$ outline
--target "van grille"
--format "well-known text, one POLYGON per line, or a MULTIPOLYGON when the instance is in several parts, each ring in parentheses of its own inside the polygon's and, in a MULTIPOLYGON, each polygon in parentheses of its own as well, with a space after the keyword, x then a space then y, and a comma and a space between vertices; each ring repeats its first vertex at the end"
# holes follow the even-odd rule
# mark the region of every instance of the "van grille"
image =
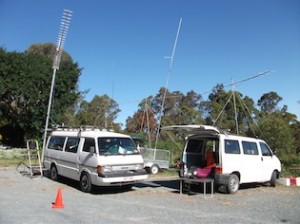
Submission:
POLYGON ((135 170, 136 169, 136 165, 124 165, 120 166, 114 166, 112 167, 112 171, 120 171, 135 170))

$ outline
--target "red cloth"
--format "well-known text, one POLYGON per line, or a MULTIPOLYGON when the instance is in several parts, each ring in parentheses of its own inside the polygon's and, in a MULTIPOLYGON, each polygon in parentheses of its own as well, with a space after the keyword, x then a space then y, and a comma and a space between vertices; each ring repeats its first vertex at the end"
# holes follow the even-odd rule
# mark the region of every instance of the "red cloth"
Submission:
POLYGON ((203 178, 208 177, 211 173, 212 170, 216 165, 214 157, 214 153, 212 151, 208 151, 210 152, 207 152, 206 159, 206 167, 202 168, 197 168, 196 171, 197 172, 196 176, 201 178, 201 177, 203 178))
POLYGON ((214 167, 216 165, 213 152, 212 151, 208 151, 210 152, 207 152, 206 159, 206 167, 204 168, 214 167))

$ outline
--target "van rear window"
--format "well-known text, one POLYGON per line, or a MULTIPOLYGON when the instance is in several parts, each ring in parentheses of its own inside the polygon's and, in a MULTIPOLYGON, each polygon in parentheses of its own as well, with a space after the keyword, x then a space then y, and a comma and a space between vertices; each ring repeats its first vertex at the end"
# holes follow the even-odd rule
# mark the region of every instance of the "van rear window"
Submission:
POLYGON ((240 154, 240 150, 239 143, 237 140, 225 140, 225 153, 228 154, 240 154))

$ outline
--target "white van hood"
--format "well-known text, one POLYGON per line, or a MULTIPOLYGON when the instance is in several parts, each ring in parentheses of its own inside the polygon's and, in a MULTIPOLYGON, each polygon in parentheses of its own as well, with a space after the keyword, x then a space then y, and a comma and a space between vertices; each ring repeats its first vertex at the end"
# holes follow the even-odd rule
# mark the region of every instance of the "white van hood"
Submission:
POLYGON ((220 134, 220 131, 215 127, 207 125, 172 125, 170 126, 166 126, 161 128, 162 131, 166 131, 179 132, 184 134, 188 136, 191 135, 199 134, 204 135, 208 134, 208 135, 212 134, 213 135, 220 134))

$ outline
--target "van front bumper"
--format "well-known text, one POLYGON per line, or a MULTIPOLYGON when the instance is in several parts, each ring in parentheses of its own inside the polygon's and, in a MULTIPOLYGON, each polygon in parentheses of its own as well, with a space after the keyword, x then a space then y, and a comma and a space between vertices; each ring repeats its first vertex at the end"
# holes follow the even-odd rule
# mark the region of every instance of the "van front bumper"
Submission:
POLYGON ((94 185, 101 186, 121 185, 131 184, 139 181, 144 180, 148 178, 148 173, 144 170, 140 170, 142 171, 130 171, 122 172, 104 173, 100 173, 95 177, 94 177, 92 181, 94 185))

